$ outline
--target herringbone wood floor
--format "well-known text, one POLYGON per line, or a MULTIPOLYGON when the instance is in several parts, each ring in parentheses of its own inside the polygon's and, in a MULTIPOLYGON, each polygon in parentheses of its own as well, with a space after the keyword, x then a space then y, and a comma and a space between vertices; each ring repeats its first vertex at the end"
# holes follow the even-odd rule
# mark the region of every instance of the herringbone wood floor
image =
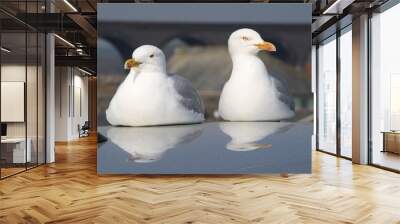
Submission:
POLYGON ((317 152, 313 153, 313 175, 291 175, 287 178, 276 175, 197 176, 96 176, 96 143, 94 138, 88 138, 83 141, 57 145, 57 163, 43 166, 19 175, 0 181, 0 223, 158 223, 308 223, 400 223, 400 175, 381 170, 373 167, 353 165, 348 161, 317 152))

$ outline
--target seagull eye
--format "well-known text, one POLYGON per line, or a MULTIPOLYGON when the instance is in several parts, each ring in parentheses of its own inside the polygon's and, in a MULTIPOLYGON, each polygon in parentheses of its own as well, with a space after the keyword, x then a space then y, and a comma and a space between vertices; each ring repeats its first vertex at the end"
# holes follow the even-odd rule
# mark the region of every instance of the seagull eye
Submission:
POLYGON ((148 57, 153 58, 154 56, 154 54, 152 54, 148 57))
POLYGON ((246 41, 250 40, 249 39, 249 38, 245 36, 244 36, 240 38, 243 40, 246 41))

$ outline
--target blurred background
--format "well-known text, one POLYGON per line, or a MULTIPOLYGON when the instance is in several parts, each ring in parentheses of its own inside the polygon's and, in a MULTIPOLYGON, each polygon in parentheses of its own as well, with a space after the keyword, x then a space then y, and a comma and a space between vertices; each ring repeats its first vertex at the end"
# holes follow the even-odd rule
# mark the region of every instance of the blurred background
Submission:
POLYGON ((232 67, 232 63, 227 48, 227 40, 232 32, 241 28, 251 28, 255 30, 267 41, 274 43, 278 51, 274 53, 259 52, 259 56, 264 62, 270 74, 287 83, 290 93, 295 101, 296 116, 291 120, 295 121, 306 118, 312 121, 313 105, 313 99, 311 91, 311 13, 301 15, 301 10, 291 12, 284 8, 265 6, 247 4, 244 8, 237 4, 232 6, 228 4, 191 8, 168 7, 160 9, 160 4, 156 7, 128 5, 119 9, 114 5, 103 4, 99 7, 98 16, 98 52, 97 56, 98 82, 98 126, 106 125, 105 112, 112 97, 120 84, 125 78, 128 73, 123 67, 124 61, 130 57, 134 49, 145 44, 155 45, 165 52, 167 59, 167 72, 178 74, 190 80, 194 86, 199 92, 205 104, 207 120, 215 120, 214 113, 218 108, 219 96, 225 82, 229 79, 232 67))

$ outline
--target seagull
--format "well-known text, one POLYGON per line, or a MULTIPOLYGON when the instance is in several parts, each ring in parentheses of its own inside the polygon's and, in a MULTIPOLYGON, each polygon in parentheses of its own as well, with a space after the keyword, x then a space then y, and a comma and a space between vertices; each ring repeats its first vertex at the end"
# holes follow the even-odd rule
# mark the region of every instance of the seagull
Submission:
POLYGON ((224 86, 220 97, 218 113, 224 120, 233 121, 278 121, 291 118, 295 115, 293 99, 289 95, 286 87, 280 80, 270 75, 262 60, 256 54, 262 50, 271 52, 275 52, 276 48, 272 43, 264 41, 258 33, 252 29, 244 28, 236 31, 231 34, 228 41, 229 52, 233 63, 233 68, 229 79, 224 86))
POLYGON ((190 82, 184 78, 177 75, 167 74, 166 69, 166 61, 164 53, 157 47, 150 45, 144 45, 139 47, 133 52, 132 57, 125 62, 124 68, 130 70, 128 75, 118 88, 112 99, 106 112, 107 121, 114 126, 149 126, 166 125, 183 124, 200 123, 204 121, 204 109, 202 101, 199 95, 190 82))

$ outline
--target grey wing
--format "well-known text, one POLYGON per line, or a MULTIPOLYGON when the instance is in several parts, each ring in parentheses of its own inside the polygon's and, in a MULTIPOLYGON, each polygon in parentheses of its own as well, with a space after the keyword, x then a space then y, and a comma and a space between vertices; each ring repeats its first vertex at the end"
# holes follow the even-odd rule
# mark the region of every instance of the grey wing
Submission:
POLYGON ((279 96, 279 99, 287 105, 290 109, 294 111, 295 107, 293 98, 291 97, 289 93, 287 84, 284 80, 280 80, 276 77, 272 77, 274 83, 276 88, 277 88, 279 96))
POLYGON ((176 75, 171 75, 170 77, 173 81, 174 86, 179 95, 182 96, 181 102, 184 107, 190 110, 192 110, 198 113, 204 113, 204 105, 202 100, 200 96, 196 90, 192 85, 191 82, 184 78, 180 76, 176 75))

